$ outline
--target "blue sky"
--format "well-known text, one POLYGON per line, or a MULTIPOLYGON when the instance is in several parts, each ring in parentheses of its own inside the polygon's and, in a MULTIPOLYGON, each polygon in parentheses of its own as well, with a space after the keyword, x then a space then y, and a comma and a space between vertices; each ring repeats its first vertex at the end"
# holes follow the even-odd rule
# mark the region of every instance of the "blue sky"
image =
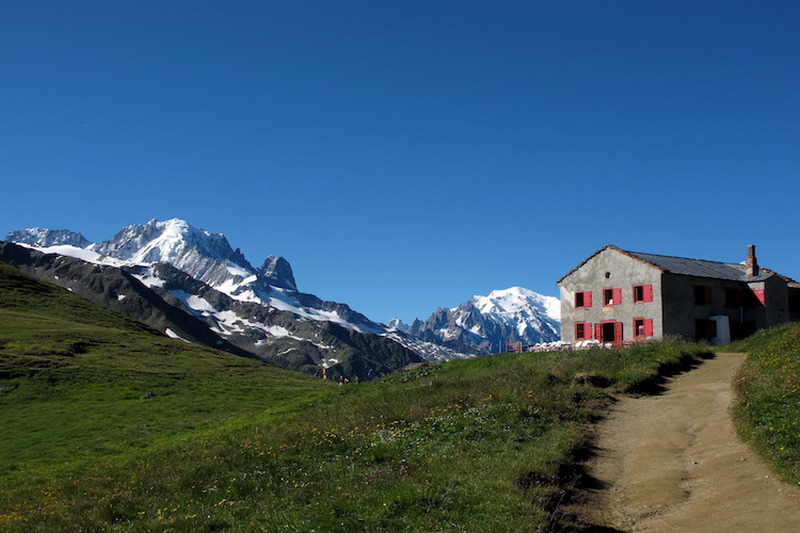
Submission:
POLYGON ((748 243, 757 244, 760 264, 800 280, 800 3, 775 1, 285 1, 29 2, 0 3, 0 176, 2 180, 0 234, 27 227, 68 228, 100 242, 128 224, 178 217, 207 230, 221 232, 256 265, 268 255, 282 255, 292 263, 300 290, 345 303, 377 320, 425 318, 437 307, 452 307, 474 295, 516 285, 557 296, 557 280, 595 250, 610 243, 630 250, 724 261, 743 261, 748 243))

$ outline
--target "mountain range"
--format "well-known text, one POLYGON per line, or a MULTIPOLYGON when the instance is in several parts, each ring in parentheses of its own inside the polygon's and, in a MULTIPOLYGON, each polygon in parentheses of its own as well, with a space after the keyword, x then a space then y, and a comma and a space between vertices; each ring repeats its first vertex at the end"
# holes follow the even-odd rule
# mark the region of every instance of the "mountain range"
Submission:
POLYGON ((147 324, 175 338, 206 344, 239 355, 253 357, 289 369, 325 375, 332 379, 346 378, 368 380, 415 363, 476 356, 505 351, 507 343, 535 344, 559 339, 558 299, 517 287, 473 297, 454 309, 438 308, 426 321, 416 320, 409 326, 396 319, 387 324, 376 323, 343 303, 331 302, 299 291, 290 263, 282 257, 268 256, 259 267, 253 267, 239 249, 233 249, 224 235, 199 229, 178 218, 123 227, 112 239, 94 244, 75 231, 34 228, 11 232, 0 245, 0 259, 25 272, 64 287, 81 296, 147 324))

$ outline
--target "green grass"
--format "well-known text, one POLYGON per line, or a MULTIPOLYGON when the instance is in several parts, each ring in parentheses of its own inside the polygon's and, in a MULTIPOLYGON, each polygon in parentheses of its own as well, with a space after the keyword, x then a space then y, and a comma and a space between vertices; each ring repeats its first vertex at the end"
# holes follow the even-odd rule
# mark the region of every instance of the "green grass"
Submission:
POLYGON ((790 483, 800 486, 800 322, 763 331, 745 340, 730 346, 731 350, 746 351, 749 355, 736 379, 736 388, 739 401, 735 411, 735 415, 740 436, 767 460, 778 476, 790 483))
POLYGON ((559 511, 579 482, 574 466, 585 452, 590 424, 605 412, 611 391, 641 391, 653 386, 654 376, 706 348, 674 341, 639 345, 624 349, 494 356, 424 367, 377 382, 339 386, 244 359, 153 335, 148 329, 84 303, 67 292, 25 280, 8 281, 13 272, 0 270, 0 411, 4 429, 0 441, 0 531, 516 531, 525 532, 577 527, 559 511))

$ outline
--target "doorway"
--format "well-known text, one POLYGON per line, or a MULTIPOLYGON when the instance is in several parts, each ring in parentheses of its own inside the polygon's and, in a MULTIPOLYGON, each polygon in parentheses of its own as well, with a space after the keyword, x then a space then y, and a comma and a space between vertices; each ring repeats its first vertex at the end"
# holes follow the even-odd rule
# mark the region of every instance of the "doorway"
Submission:
POLYGON ((606 321, 597 325, 597 329, 596 336, 599 341, 605 343, 616 343, 614 344, 622 343, 623 339, 623 332, 622 328, 623 326, 621 322, 611 321, 606 321))

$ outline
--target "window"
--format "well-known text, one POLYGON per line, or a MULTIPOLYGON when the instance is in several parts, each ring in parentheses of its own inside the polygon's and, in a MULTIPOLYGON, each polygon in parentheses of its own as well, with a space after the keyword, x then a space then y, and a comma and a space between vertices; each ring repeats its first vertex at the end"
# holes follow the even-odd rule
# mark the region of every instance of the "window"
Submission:
POLYGON ((742 291, 738 288, 725 288, 725 307, 738 307, 742 306, 743 302, 742 291))
POLYGON ((622 303, 622 290, 618 288, 603 288, 603 306, 609 306, 618 305, 622 303))
POLYGON ((710 305, 712 302, 712 290, 710 287, 702 286, 694 286, 694 303, 697 305, 710 305))
POLYGON ((592 326, 590 323, 580 322, 575 323, 575 341, 590 339, 592 335, 592 326))
POLYGON ((640 338, 653 336, 653 320, 644 318, 634 318, 634 338, 640 338))
POLYGON ((695 340, 709 340, 715 338, 717 335, 717 326, 715 321, 706 319, 695 319, 695 340))
POLYGON ((633 299, 634 303, 653 302, 653 286, 649 284, 647 285, 633 285, 633 299))
POLYGON ((588 308, 592 307, 592 295, 591 291, 575 291, 575 308, 588 308))

